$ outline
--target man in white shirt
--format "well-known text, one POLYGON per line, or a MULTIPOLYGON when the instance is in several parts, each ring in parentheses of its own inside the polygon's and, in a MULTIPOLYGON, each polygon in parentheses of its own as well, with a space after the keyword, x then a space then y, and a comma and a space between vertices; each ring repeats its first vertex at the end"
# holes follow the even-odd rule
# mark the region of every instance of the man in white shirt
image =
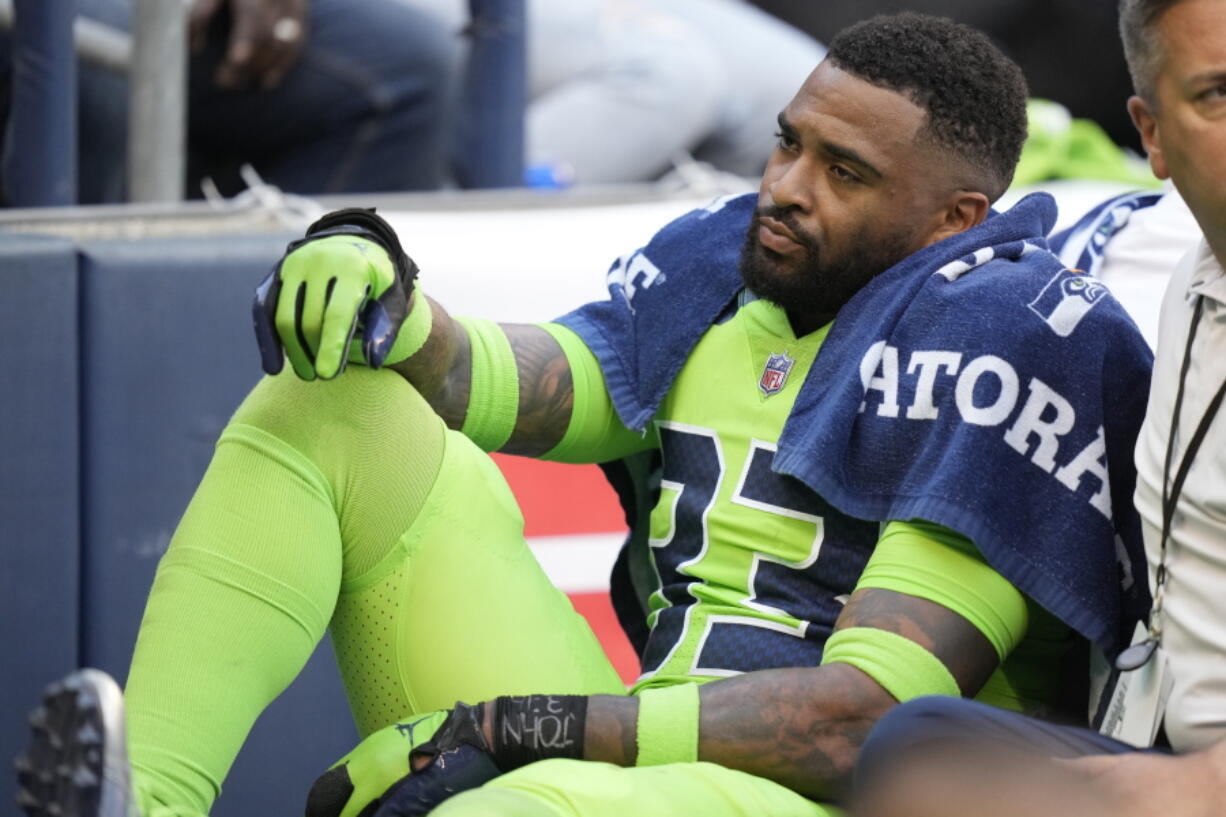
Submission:
POLYGON ((1120 0, 1121 30, 1136 93, 1127 104, 1158 178, 1171 178, 1204 234, 1199 244, 1177 264, 1162 304, 1154 375, 1146 417, 1136 449, 1138 480, 1135 501, 1142 518, 1155 606, 1148 631, 1139 630, 1133 646, 1117 659, 1124 687, 1151 687, 1150 693, 1116 697, 1105 721, 1124 725, 1123 735, 1154 735, 1163 749, 1149 750, 1088 731, 1048 725, 955 699, 924 699, 902 707, 881 722, 863 748, 857 772, 861 814, 870 817, 992 814, 996 817, 1079 815, 1086 817, 1198 817, 1221 813, 1226 799, 1226 410, 1221 407, 1226 387, 1226 74, 1226 0, 1120 0))

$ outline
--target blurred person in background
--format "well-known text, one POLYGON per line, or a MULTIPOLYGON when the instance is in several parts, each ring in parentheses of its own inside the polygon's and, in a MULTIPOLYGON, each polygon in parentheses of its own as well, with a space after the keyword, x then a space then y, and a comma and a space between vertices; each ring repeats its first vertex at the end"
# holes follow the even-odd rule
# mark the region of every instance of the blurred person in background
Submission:
POLYGON ((857 771, 863 817, 957 817, 990 813, 1003 817, 1153 817, 1199 817, 1220 814, 1226 796, 1226 532, 1226 421, 1221 409, 1226 379, 1226 0, 1121 0, 1120 28, 1136 92, 1127 105, 1157 177, 1171 179, 1204 233, 1201 240, 1176 266, 1162 304, 1153 386, 1136 452, 1138 480, 1135 502, 1142 516, 1154 605, 1147 628, 1139 627, 1133 645, 1119 659, 1115 694, 1106 705, 1104 730, 1128 742, 1085 730, 1057 727, 952 699, 922 699, 899 708, 882 720, 865 745, 857 771))
MULTIPOLYGON (((525 123, 526 164, 531 182, 551 186, 637 182, 656 179, 690 155, 721 170, 750 178, 760 174, 775 143, 771 122, 826 51, 816 40, 742 0, 527 0, 527 72, 528 100, 525 123)), ((435 15, 448 30, 461 31, 467 23, 467 0, 400 0, 435 15)))
MULTIPOLYGON (((430 16, 392 0, 195 0, 190 5, 190 53, 187 112, 188 196, 199 195, 201 178, 212 177, 224 195, 241 191, 237 167, 250 163, 266 181, 289 192, 308 194, 434 189, 446 177, 446 137, 451 115, 455 39, 430 16)), ((80 202, 122 202, 124 195, 129 83, 124 76, 85 64, 79 72, 80 202)), ((124 31, 132 29, 130 0, 80 0, 80 14, 124 31)), ((9 38, 0 39, 0 67, 8 71, 9 38)), ((5 156, 5 165, 22 160, 20 156, 5 156)))

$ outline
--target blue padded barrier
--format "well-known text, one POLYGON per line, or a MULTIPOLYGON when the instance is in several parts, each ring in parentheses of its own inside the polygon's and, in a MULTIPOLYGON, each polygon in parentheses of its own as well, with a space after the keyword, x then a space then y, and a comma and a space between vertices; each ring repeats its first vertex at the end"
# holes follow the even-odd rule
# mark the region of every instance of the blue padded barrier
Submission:
POLYGON ((0 480, 0 662, 0 813, 12 813, 16 786, 10 762, 24 740, 26 708, 36 700, 45 682, 78 665, 77 625, 79 530, 78 520, 77 257, 73 243, 60 239, 7 235, 0 238, 0 480))
MULTIPOLYGON (((225 237, 83 243, 80 291, 85 307, 82 318, 83 492, 82 661, 124 677, 155 566, 209 461, 216 440, 229 416, 261 374, 249 315, 253 288, 283 251, 290 236, 225 237)), ((265 712, 236 762, 213 813, 217 817, 249 817, 300 812, 312 780, 356 742, 357 737, 328 645, 316 654, 289 690, 265 712)))
MULTIPOLYGON (((0 400, 5 458, 0 503, 5 561, 0 574, 2 672, 5 720, 0 728, 0 768, 24 739, 22 721, 42 686, 77 665, 96 665, 124 679, 154 568, 211 456, 213 444, 230 414, 260 374, 249 315, 253 287, 283 250, 289 236, 252 236, 71 242, 0 237, 0 358, 8 384, 19 384, 20 392, 0 400)), ((288 691, 266 711, 237 760, 213 813, 217 817, 249 817, 300 812, 313 778, 353 745, 357 737, 328 645, 323 646, 288 691)), ((0 803, 13 803, 12 775, 0 773, 0 803)))
POLYGON ((124 677, 153 570, 211 457, 214 442, 234 409, 261 374, 249 319, 252 287, 284 249, 284 239, 225 237, 210 239, 88 242, 82 245, 81 294, 83 300, 81 366, 83 461, 83 615, 88 624, 81 661, 124 677))

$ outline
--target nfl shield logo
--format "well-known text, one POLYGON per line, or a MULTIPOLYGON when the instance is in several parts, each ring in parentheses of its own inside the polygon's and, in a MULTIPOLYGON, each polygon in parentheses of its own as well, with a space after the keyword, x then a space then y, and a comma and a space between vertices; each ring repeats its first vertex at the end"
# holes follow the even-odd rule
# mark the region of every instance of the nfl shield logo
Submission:
POLYGON ((784 386, 795 360, 784 354, 772 355, 768 358, 759 382, 759 387, 765 396, 770 396, 780 391, 784 386))

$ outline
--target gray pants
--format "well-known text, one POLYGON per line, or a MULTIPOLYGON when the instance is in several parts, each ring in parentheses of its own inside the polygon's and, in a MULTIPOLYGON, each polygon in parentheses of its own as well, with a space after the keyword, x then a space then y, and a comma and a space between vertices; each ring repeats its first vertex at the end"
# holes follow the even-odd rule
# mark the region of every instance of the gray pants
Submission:
MULTIPOLYGON (((727 171, 747 176, 759 175, 772 148, 775 118, 825 53, 814 39, 741 0, 527 0, 529 104, 526 119, 527 165, 551 165, 571 169, 578 184, 652 180, 671 167, 673 156, 686 151, 727 171)), ((453 31, 465 25, 465 0, 402 0, 437 15, 453 31)))

